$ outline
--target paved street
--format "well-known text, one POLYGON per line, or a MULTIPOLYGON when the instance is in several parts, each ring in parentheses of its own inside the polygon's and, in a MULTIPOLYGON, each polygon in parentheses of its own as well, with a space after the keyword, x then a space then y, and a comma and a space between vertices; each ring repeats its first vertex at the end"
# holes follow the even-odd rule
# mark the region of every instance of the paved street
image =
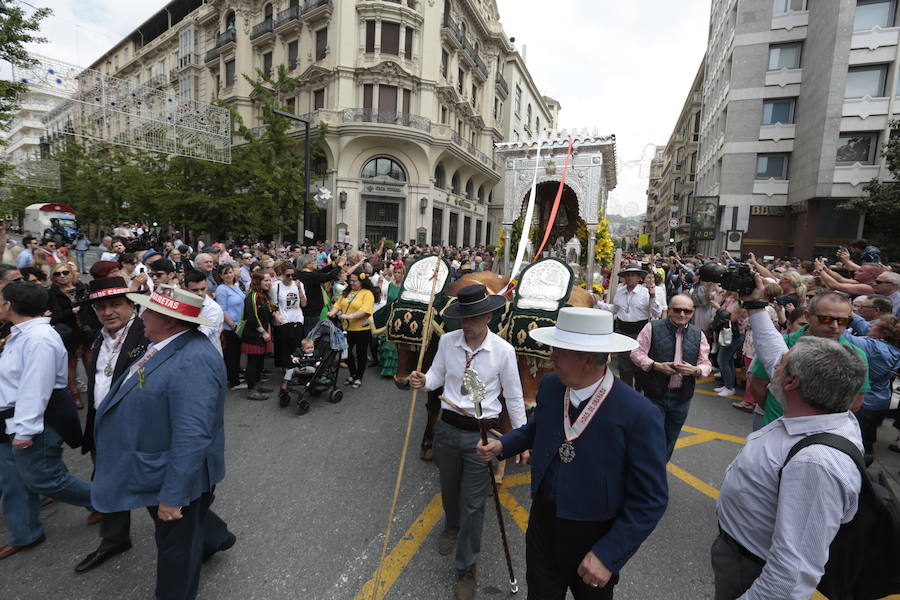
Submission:
MULTIPOLYGON (((398 392, 389 380, 380 379, 373 368, 362 390, 345 390, 344 401, 336 405, 316 399, 309 414, 299 418, 289 409, 279 409, 276 401, 252 402, 235 392, 228 396, 226 414, 228 475, 217 491, 215 507, 239 538, 234 548, 210 561, 204 569, 200 598, 216 599, 296 599, 339 600, 372 597, 361 592, 374 576, 409 404, 409 394, 398 392)), ((750 416, 732 409, 729 402, 704 390, 695 397, 688 422, 670 468, 670 504, 659 527, 624 570, 616 598, 709 598, 712 583, 707 551, 716 531, 713 497, 724 470, 750 427, 750 416)), ((152 598, 155 557, 150 518, 136 510, 133 515, 133 549, 93 572, 78 576, 72 567, 97 545, 97 527, 84 524, 85 511, 56 503, 43 510, 48 542, 0 563, 4 600, 29 598, 66 599, 152 598)), ((388 562, 382 578, 390 588, 382 598, 427 600, 452 598, 453 562, 437 555, 434 545, 441 526, 436 467, 417 458, 418 441, 424 422, 424 405, 420 400, 388 562)), ((528 505, 528 470, 509 468, 501 495, 524 598, 524 529, 528 505)), ((505 567, 492 503, 487 513, 479 580, 479 598, 500 598, 508 595, 505 567)), ((91 462, 71 449, 66 458, 74 471, 87 478, 91 462)), ((890 473, 896 475, 898 463, 884 448, 890 432, 884 428, 878 454, 893 461, 890 473)))

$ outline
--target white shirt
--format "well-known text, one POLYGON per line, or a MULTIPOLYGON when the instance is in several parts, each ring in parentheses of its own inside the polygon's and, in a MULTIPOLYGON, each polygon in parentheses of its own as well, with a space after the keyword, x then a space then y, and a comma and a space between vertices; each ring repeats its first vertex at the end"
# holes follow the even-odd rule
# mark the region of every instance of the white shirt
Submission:
POLYGON ((578 389, 569 389, 569 397, 570 403, 575 409, 579 408, 582 402, 589 400, 598 387, 602 379, 602 378, 586 387, 578 389))
POLYGON ((6 431, 15 435, 15 439, 28 440, 44 431, 43 415, 54 389, 66 388, 68 380, 68 355, 60 337, 50 325, 50 318, 38 317, 13 326, 0 358, 0 410, 15 407, 15 412, 12 418, 6 420, 6 431))
POLYGON ((204 298, 200 316, 208 319, 214 323, 213 328, 202 324, 198 329, 209 338, 220 354, 222 356, 221 340, 220 335, 223 329, 224 317, 224 313, 220 305, 207 295, 204 298))
POLYGON ((305 289, 302 282, 295 281, 290 285, 285 285, 282 281, 274 283, 270 291, 271 301, 277 305, 283 323, 303 323, 304 319, 300 301, 301 296, 305 298, 305 289))
POLYGON ((597 308, 609 311, 619 320, 625 322, 633 322, 649 320, 653 318, 659 318, 661 314, 660 305, 656 297, 650 298, 648 289, 643 285, 636 285, 632 291, 628 291, 626 284, 619 284, 612 304, 597 302, 597 308))
POLYGON ((859 425, 854 415, 849 412, 790 418, 782 417, 748 436, 745 446, 726 471, 716 508, 721 527, 746 549, 766 561, 766 565, 751 587, 738 600, 808 600, 822 575, 828 558, 830 544, 841 524, 850 521, 856 513, 861 481, 859 470, 847 455, 835 449, 821 445, 807 447, 795 455, 783 470, 779 482, 779 471, 791 447, 808 435, 828 431, 849 439, 862 451, 859 425))
MULTIPOLYGON (((426 374, 425 390, 435 390, 443 385, 446 398, 471 415, 476 415, 471 395, 461 395, 461 387, 467 358, 475 354, 469 366, 478 372, 486 387, 482 410, 484 418, 498 418, 503 407, 498 397, 502 391, 513 428, 518 428, 526 423, 523 395, 514 348, 490 330, 479 348, 473 351, 466 343, 463 330, 457 330, 441 336, 437 353, 431 367, 426 374)), ((447 403, 442 403, 444 410, 454 410, 447 403)))
POLYGON ((125 339, 119 341, 119 336, 127 336, 128 331, 137 317, 133 316, 126 325, 112 337, 105 326, 101 331, 102 339, 95 366, 94 397, 94 406, 98 409, 113 383, 113 375, 105 376, 105 369, 107 364, 111 364, 114 370, 125 339))
POLYGON ((103 261, 110 261, 117 262, 119 259, 119 255, 114 252, 107 251, 102 254, 100 260, 103 261))

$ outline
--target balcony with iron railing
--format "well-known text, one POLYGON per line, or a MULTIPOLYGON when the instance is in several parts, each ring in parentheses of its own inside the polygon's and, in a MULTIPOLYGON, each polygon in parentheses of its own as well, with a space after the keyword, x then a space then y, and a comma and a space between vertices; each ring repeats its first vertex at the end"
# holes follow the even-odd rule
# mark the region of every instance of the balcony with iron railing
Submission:
POLYGON ((361 108, 354 108, 352 109, 345 109, 342 114, 342 121, 345 123, 374 123, 391 125, 395 125, 417 129, 429 133, 431 132, 432 123, 430 119, 418 115, 388 110, 381 110, 361 108))
POLYGON ((236 30, 228 30, 218 35, 216 39, 216 48, 221 49, 225 46, 229 44, 236 43, 236 30))
POLYGON ((210 63, 219 59, 220 55, 220 50, 217 48, 213 48, 206 53, 205 58, 205 63, 210 63))
POLYGON ((177 69, 182 69, 193 66, 197 66, 201 64, 201 56, 197 53, 190 53, 178 57, 177 62, 177 69))
POLYGON ((301 12, 301 6, 294 6, 279 12, 276 17, 273 24, 273 28, 277 30, 290 23, 299 19, 301 12))
POLYGON ((262 22, 254 26, 251 31, 250 38, 252 42, 263 36, 269 34, 273 32, 273 20, 270 16, 262 22))
POLYGON ((455 44, 457 49, 463 47, 464 37, 455 21, 447 14, 445 14, 443 20, 442 34, 445 31, 450 34, 446 36, 448 40, 455 44))

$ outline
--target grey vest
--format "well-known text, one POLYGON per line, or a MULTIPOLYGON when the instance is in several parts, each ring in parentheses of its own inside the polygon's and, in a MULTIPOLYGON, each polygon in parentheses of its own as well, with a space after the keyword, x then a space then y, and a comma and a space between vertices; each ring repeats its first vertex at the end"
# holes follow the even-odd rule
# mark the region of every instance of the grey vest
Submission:
MULTIPOLYGON (((654 362, 670 362, 674 360, 675 354, 675 326, 669 318, 662 320, 651 321, 652 334, 651 343, 648 355, 654 362)), ((682 361, 697 366, 701 340, 701 330, 693 324, 688 324, 683 334, 682 361)), ((656 371, 651 371, 644 374, 642 383, 644 387, 644 392, 647 397, 661 399, 667 391, 670 376, 656 371)), ((682 376, 681 401, 687 401, 692 398, 696 379, 692 376, 682 376)))

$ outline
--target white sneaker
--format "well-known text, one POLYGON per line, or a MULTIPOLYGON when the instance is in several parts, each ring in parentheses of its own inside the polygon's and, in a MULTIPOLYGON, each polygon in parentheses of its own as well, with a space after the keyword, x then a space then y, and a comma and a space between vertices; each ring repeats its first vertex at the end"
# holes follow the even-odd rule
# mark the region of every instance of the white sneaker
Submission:
POLYGON ((721 386, 713 389, 713 391, 717 392, 717 393, 722 391, 722 390, 726 389, 725 386, 721 386))
POLYGON ((246 383, 241 383, 238 385, 230 388, 230 390, 243 390, 248 389, 248 387, 246 383))
POLYGON ((727 397, 731 396, 735 394, 735 389, 727 388, 722 388, 718 393, 717 395, 723 397, 727 397))

